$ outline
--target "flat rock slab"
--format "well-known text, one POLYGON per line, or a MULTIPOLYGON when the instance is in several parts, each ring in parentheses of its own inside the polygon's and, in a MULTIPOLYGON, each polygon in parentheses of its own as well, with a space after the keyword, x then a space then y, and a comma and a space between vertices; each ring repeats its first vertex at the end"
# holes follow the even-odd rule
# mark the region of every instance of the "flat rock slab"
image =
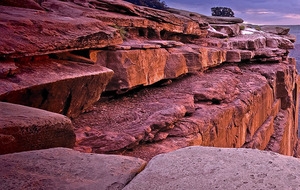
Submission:
POLYGON ((0 154, 10 153, 24 151, 42 149, 56 147, 66 147, 73 148, 75 141, 75 136, 72 124, 69 118, 62 115, 38 109, 9 103, 0 102, 0 154))
MULTIPOLYGON (((0 79, 0 101, 14 103, 42 109, 65 115, 69 117, 75 117, 88 108, 99 99, 102 92, 113 75, 113 71, 99 65, 82 64, 82 63, 64 60, 48 59, 31 61, 25 64, 18 64, 19 72, 10 77, 0 79)), ((1 62, 0 63, 4 65, 7 63, 1 62)))
POLYGON ((122 39, 116 29, 107 26, 100 21, 95 19, 79 16, 72 18, 67 16, 63 16, 53 13, 39 10, 25 9, 14 7, 0 6, 0 30, 1 34, 0 49, 0 55, 7 57, 19 57, 37 55, 68 51, 81 49, 105 47, 109 45, 116 45, 122 43, 122 39))
POLYGON ((123 190, 159 189, 300 189, 299 181, 300 177, 299 171, 300 169, 300 160, 296 158, 280 155, 276 153, 261 151, 254 149, 233 149, 195 146, 178 150, 170 153, 158 155, 151 160, 145 169, 132 180, 123 190))
POLYGON ((53 149, 41 150, 10 154, 0 156, 0 189, 85 189, 89 190, 98 189, 121 189, 138 173, 143 169, 147 162, 137 158, 112 155, 86 154, 65 148, 55 148, 53 149))

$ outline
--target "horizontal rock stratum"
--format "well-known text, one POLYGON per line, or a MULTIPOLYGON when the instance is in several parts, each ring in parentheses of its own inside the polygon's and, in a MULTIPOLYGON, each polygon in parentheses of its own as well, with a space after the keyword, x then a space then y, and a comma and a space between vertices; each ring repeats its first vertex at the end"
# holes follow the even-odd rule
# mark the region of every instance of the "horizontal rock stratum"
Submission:
POLYGON ((45 0, 41 1, 29 0, 18 1, 4 0, 0 2, 0 94, 0 155, 2 167, 0 186, 21 188, 48 188, 121 189, 144 167, 145 163, 155 157, 143 172, 134 179, 126 188, 146 188, 150 185, 153 189, 167 187, 199 187, 228 189, 233 188, 281 188, 298 188, 293 180, 298 178, 297 172, 280 171, 284 168, 298 168, 298 163, 295 158, 281 156, 272 152, 299 157, 298 134, 299 84, 295 58, 289 58, 289 49, 294 48, 295 36, 289 34, 289 29, 284 27, 262 27, 245 24, 241 18, 211 17, 178 9, 158 10, 136 5, 120 0, 45 0), (153 169, 162 175, 157 179, 149 174, 149 184, 142 177, 153 169), (186 148, 170 154, 158 155, 194 145, 212 147, 236 148, 230 149, 194 147, 186 148), (68 147, 85 153, 81 153, 65 148, 38 150, 55 147, 68 147), (172 177, 164 172, 174 167, 172 177), (198 184, 194 183, 194 178, 204 181, 198 184), (160 163, 168 162, 166 170, 160 163), (97 155, 90 153, 119 155, 97 155), (136 158, 124 157, 120 155, 131 156, 136 158), (222 171, 229 174, 224 177, 222 171))

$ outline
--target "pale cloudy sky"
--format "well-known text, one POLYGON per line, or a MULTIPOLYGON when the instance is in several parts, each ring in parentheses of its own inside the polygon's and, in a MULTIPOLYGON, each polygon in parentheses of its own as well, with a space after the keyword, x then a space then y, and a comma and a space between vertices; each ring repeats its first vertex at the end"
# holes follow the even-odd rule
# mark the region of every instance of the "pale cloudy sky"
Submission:
POLYGON ((211 15, 210 7, 220 6, 227 7, 231 8, 234 12, 236 17, 242 18, 245 22, 253 24, 267 24, 290 25, 300 25, 300 0, 237 0, 164 0, 167 6, 180 9, 188 10, 193 12, 197 12, 206 15, 211 15))

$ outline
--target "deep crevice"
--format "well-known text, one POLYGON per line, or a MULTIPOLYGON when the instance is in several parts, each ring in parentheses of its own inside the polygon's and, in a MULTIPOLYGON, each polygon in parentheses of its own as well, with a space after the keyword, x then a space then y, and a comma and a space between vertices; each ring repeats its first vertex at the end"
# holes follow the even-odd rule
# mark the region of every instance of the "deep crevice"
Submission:
POLYGON ((48 90, 44 88, 41 93, 42 97, 42 101, 40 107, 47 101, 49 93, 48 90))
POLYGON ((70 92, 65 102, 62 112, 63 115, 67 115, 68 112, 71 104, 72 98, 72 93, 70 92))

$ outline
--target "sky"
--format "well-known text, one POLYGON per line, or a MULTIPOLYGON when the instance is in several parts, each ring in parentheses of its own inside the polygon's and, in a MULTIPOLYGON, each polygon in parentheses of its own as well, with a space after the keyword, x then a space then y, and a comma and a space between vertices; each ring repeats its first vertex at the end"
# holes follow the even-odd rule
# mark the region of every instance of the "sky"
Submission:
POLYGON ((210 16, 211 14, 211 7, 219 6, 220 7, 227 7, 232 9, 236 17, 242 18, 245 23, 255 24, 262 25, 264 24, 269 25, 300 25, 300 0, 163 0, 169 8, 170 7, 180 9, 187 10, 210 16))

